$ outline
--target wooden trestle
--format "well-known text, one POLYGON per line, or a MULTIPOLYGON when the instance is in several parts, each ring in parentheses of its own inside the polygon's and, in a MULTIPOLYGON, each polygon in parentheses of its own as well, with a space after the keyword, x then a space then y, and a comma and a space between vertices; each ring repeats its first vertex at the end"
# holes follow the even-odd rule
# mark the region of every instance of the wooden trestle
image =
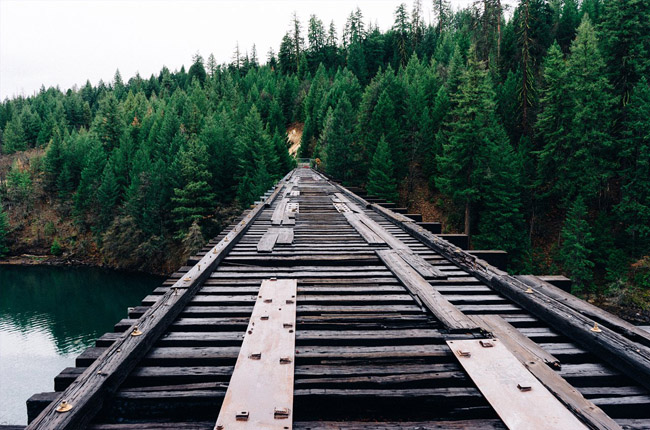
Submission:
POLYGON ((254 429, 435 429, 650 428, 650 337, 646 332, 568 295, 537 277, 512 277, 442 239, 411 219, 376 204, 372 204, 309 168, 293 170, 256 205, 175 273, 117 325, 77 358, 76 367, 63 370, 55 380, 55 392, 35 394, 28 402, 29 429, 254 429))

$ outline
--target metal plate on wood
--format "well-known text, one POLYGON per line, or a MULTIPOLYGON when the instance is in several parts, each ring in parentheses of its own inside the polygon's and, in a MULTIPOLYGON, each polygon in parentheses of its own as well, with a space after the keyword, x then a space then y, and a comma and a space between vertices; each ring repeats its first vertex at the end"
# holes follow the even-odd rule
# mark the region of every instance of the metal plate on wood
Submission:
POLYGON ((510 430, 573 429, 588 429, 569 410, 540 383, 498 339, 488 340, 451 340, 446 342, 455 356, 489 403, 510 430))
POLYGON ((263 280, 227 391, 214 430, 249 429, 292 429, 293 416, 294 367, 297 281, 293 279, 263 280))

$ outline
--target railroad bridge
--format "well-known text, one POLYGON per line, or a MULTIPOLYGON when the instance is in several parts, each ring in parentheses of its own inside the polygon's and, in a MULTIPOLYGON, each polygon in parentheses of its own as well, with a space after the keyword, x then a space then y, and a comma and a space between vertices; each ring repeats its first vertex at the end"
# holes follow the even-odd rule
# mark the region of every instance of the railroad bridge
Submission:
POLYGON ((54 380, 54 392, 36 394, 28 400, 29 429, 304 429, 635 429, 650 428, 650 334, 573 296, 539 276, 511 276, 485 261, 495 254, 467 252, 458 247, 458 237, 440 235, 437 226, 363 198, 305 166, 291 172, 219 236, 162 284, 124 319, 77 358, 76 367, 63 370, 54 380))

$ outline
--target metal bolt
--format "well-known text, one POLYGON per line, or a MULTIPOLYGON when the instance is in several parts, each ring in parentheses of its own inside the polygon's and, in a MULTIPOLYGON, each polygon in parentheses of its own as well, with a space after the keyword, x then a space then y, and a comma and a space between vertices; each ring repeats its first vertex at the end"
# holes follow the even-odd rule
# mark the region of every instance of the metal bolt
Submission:
POLYGON ((597 333, 603 332, 602 331, 598 326, 596 322, 595 322, 593 327, 590 331, 597 333))
POLYGON ((525 293, 528 294, 533 294, 534 291, 533 291, 531 287, 528 287, 526 291, 525 289, 525 293))
POLYGON ((63 400, 59 405, 56 410, 56 412, 61 413, 67 412, 72 409, 72 405, 71 405, 65 400, 63 400))
POLYGON ((289 418, 290 412, 289 408, 277 408, 277 406, 274 410, 274 419, 285 419, 289 418))
POLYGON ((134 326, 134 328, 132 332, 131 331, 131 336, 139 336, 143 334, 143 332, 138 329, 138 326, 134 326))

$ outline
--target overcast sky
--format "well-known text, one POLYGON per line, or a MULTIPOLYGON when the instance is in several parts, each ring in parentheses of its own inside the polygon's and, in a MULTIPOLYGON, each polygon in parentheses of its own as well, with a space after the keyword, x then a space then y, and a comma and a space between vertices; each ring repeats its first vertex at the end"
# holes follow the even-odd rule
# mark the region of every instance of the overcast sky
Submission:
MULTIPOLYGON (((154 0, 66 0, 0 0, 0 99, 17 95, 31 95, 43 85, 47 87, 59 85, 63 91, 75 85, 82 86, 88 78, 94 86, 101 79, 109 83, 118 68, 125 82, 137 72, 145 78, 158 73, 164 64, 171 70, 190 65, 193 54, 198 52, 206 59, 213 52, 218 63, 230 62, 237 41, 242 52, 256 44, 259 59, 264 60, 270 47, 277 51, 283 34, 288 30, 292 13, 296 10, 305 30, 309 14, 315 14, 328 25, 331 20, 335 21, 339 35, 349 13, 358 6, 363 12, 365 21, 377 23, 383 31, 392 25, 396 6, 405 1, 410 12, 413 0, 346 1, 342 0, 301 1, 241 0, 237 1, 213 0, 162 1, 154 0)), ((451 0, 454 10, 465 6, 473 0, 451 0)), ((423 0, 424 17, 429 17, 432 1, 423 0)))

